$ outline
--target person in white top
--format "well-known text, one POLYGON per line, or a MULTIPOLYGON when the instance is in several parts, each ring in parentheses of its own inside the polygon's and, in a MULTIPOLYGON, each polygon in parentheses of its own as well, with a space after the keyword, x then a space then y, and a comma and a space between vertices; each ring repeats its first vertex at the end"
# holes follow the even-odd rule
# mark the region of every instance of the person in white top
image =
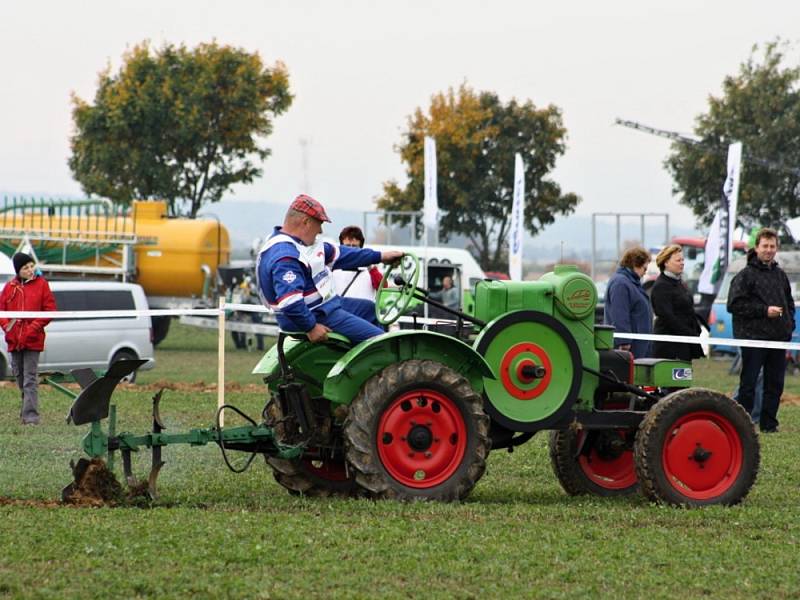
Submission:
MULTIPOLYGON (((332 270, 334 286, 337 294, 343 297, 365 299, 374 301, 382 278, 382 272, 373 265, 368 267, 361 267, 355 270, 337 269, 332 270)), ((363 248, 365 240, 362 230, 356 226, 347 226, 339 233, 339 241, 341 245, 358 248, 363 248)))

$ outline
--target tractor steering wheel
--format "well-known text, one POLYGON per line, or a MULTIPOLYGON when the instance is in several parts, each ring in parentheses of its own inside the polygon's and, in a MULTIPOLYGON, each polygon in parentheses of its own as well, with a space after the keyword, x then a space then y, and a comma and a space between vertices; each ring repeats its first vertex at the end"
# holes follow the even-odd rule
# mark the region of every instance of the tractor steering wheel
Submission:
POLYGON ((406 310, 414 297, 420 272, 419 260, 414 254, 404 254, 401 259, 387 268, 383 275, 375 300, 375 308, 377 321, 384 325, 389 325, 395 322, 406 310), (396 283, 401 287, 387 287, 388 282, 396 283))

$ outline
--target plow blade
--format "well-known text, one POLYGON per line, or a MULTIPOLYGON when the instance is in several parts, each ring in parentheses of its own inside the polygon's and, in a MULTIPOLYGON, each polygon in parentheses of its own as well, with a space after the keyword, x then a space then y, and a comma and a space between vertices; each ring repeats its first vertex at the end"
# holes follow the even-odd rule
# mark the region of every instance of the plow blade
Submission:
POLYGON ((71 374, 81 386, 82 390, 73 403, 68 414, 67 421, 79 425, 99 421, 108 417, 111 395, 121 379, 132 373, 148 361, 140 359, 128 359, 115 362, 102 377, 96 377, 91 369, 82 369, 74 370, 71 374))

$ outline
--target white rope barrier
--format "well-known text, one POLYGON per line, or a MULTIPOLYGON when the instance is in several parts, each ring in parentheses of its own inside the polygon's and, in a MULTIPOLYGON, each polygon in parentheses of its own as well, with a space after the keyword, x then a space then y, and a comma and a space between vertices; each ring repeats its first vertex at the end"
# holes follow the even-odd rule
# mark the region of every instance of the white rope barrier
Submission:
MULTIPOLYGON (((0 311, 0 318, 15 319, 21 318, 72 319, 126 318, 145 316, 170 316, 219 317, 230 312, 273 313, 271 309, 260 305, 248 304, 233 304, 225 303, 222 307, 214 308, 168 309, 89 311, 0 311)), ((727 338, 681 336, 627 333, 615 331, 613 337, 625 339, 742 347, 793 350, 800 350, 800 342, 777 342, 773 341, 727 338)), ((275 331, 274 327, 268 325, 258 332, 258 324, 243 325, 243 330, 262 333, 269 335, 275 331)), ((417 319, 419 323, 456 324, 457 320, 441 319, 417 319)), ((411 323, 412 319, 403 317, 402 319, 411 323)))
POLYGON ((793 350, 800 350, 800 343, 792 342, 780 342, 761 340, 757 340, 726 338, 701 337, 643 334, 635 334, 614 332, 614 337, 619 338, 641 340, 699 344, 731 346, 739 347, 758 348, 793 350))

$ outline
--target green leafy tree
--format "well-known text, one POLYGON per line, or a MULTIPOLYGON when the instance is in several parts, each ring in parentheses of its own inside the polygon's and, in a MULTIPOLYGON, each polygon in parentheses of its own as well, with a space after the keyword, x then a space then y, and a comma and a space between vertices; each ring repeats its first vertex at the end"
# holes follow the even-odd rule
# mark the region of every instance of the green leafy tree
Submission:
POLYGON ((799 66, 784 67, 785 58, 780 41, 765 45, 760 61, 755 46, 749 59, 740 65, 739 73, 724 78, 721 97, 709 97, 709 111, 697 117, 694 132, 701 142, 695 145, 675 143, 665 165, 673 178, 673 192, 678 194, 681 203, 691 208, 701 224, 709 225, 720 202, 726 172, 728 145, 736 141, 743 142, 743 156, 738 205, 739 220, 746 226, 759 225, 780 226, 786 219, 800 215, 798 195, 800 156, 800 96, 798 92, 799 66))
POLYGON ((113 75, 108 68, 100 73, 98 88, 92 105, 73 95, 73 116, 75 132, 71 140, 72 155, 68 165, 86 193, 105 197, 126 206, 134 199, 162 199, 167 200, 170 214, 194 217, 205 203, 218 201, 232 184, 251 182, 263 173, 257 164, 269 157, 270 151, 259 142, 271 133, 274 118, 287 110, 292 101, 287 70, 281 63, 266 68, 258 54, 214 43, 200 45, 193 50, 169 45, 152 52, 148 43, 142 43, 126 53, 121 69, 113 75))
POLYGON ((560 186, 547 177, 559 156, 564 153, 566 132, 559 109, 553 105, 538 109, 529 101, 522 103, 512 100, 504 105, 493 92, 476 92, 464 84, 459 89, 433 95, 427 114, 418 108, 408 121, 408 130, 397 150, 406 166, 408 182, 403 188, 395 181, 385 182, 383 194, 377 201, 378 208, 385 210, 420 210, 424 196, 424 137, 432 136, 437 144, 438 197, 440 212, 440 235, 445 242, 453 233, 467 236, 482 267, 487 270, 507 270, 507 241, 511 218, 514 176, 514 155, 519 151, 525 164, 525 195, 524 228, 534 235, 559 215, 572 213, 581 199, 573 193, 562 194, 560 186))

